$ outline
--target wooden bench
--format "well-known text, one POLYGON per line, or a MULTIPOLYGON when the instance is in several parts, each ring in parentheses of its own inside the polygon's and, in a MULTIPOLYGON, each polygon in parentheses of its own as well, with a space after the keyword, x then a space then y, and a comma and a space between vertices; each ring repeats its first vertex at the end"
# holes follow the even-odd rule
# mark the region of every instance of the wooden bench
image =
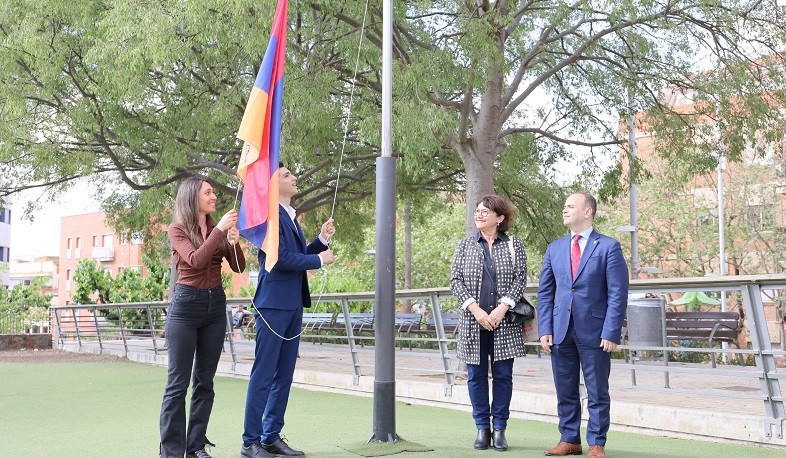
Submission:
MULTIPOLYGON (((413 330, 417 333, 420 328, 422 317, 419 313, 396 313, 394 323, 396 331, 401 339, 403 333, 406 333, 407 338, 411 339, 411 334, 413 330)), ((412 350, 412 341, 413 340, 408 340, 408 344, 409 350, 412 350)), ((400 349, 403 349, 403 340, 400 340, 400 349)))
MULTIPOLYGON (((740 350, 738 337, 739 329, 739 313, 735 312, 670 312, 666 311, 666 337, 670 340, 707 340, 711 349, 714 342, 725 342, 733 344, 740 350)), ((712 366, 716 368, 716 360, 715 353, 711 353, 712 366)), ((740 365, 745 365, 744 355, 740 354, 740 365)))
POLYGON ((316 343, 317 339, 322 344, 321 332, 324 330, 332 329, 336 319, 335 313, 303 313, 302 328, 304 332, 308 332, 310 337, 311 337, 312 343, 316 343))

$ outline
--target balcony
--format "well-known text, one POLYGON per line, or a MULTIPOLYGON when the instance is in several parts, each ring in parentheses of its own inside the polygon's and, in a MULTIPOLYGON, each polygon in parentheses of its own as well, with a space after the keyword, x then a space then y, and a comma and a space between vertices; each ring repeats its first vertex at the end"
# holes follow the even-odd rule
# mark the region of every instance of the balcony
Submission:
POLYGON ((114 258, 114 251, 112 247, 92 247, 92 258, 99 261, 103 262, 112 261, 114 258))

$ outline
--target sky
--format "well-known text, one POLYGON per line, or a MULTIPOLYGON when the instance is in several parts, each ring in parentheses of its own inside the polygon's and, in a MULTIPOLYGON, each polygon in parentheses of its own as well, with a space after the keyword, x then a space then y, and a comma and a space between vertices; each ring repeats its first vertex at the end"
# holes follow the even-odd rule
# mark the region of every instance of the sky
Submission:
POLYGON ((11 259, 31 259, 35 257, 52 255, 59 256, 60 227, 61 217, 100 211, 100 203, 93 199, 89 192, 89 188, 86 183, 80 182, 54 202, 47 202, 43 204, 41 209, 35 213, 33 222, 23 217, 23 211, 29 201, 39 200, 44 201, 41 190, 28 190, 14 196, 11 206, 12 211, 11 234, 11 259))

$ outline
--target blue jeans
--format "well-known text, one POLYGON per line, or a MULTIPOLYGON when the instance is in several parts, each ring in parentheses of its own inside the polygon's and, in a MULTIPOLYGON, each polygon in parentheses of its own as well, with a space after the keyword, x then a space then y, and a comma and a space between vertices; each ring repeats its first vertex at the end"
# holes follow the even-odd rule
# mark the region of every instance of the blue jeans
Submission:
POLYGON ((493 332, 480 330, 480 365, 467 364, 468 376, 468 390, 473 410, 472 414, 478 429, 491 429, 491 417, 493 417, 493 428, 499 430, 505 430, 509 416, 513 387, 513 358, 491 363, 492 381, 492 397, 491 405, 489 405, 489 391, 488 380, 489 358, 493 359, 493 332))
POLYGON ((221 285, 207 290, 177 284, 173 293, 167 313, 165 331, 168 348, 168 376, 161 407, 160 422, 160 456, 181 458, 186 454, 202 449, 206 444, 212 445, 206 437, 206 431, 214 400, 213 380, 221 353, 226 330, 226 297, 221 285), (193 384, 188 429, 186 428, 185 398, 193 368, 193 384))

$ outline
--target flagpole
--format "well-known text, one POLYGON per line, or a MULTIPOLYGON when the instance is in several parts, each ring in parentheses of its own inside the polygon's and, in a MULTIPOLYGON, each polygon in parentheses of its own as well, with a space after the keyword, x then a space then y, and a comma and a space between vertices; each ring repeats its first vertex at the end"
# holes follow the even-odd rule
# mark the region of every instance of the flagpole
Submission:
POLYGON ((383 0, 382 88, 382 103, 381 156, 376 159, 376 224, 375 331, 375 375, 373 413, 373 435, 370 439, 393 443, 397 437, 395 429, 395 347, 394 330, 395 308, 395 257, 396 163, 392 153, 392 0, 383 0))

